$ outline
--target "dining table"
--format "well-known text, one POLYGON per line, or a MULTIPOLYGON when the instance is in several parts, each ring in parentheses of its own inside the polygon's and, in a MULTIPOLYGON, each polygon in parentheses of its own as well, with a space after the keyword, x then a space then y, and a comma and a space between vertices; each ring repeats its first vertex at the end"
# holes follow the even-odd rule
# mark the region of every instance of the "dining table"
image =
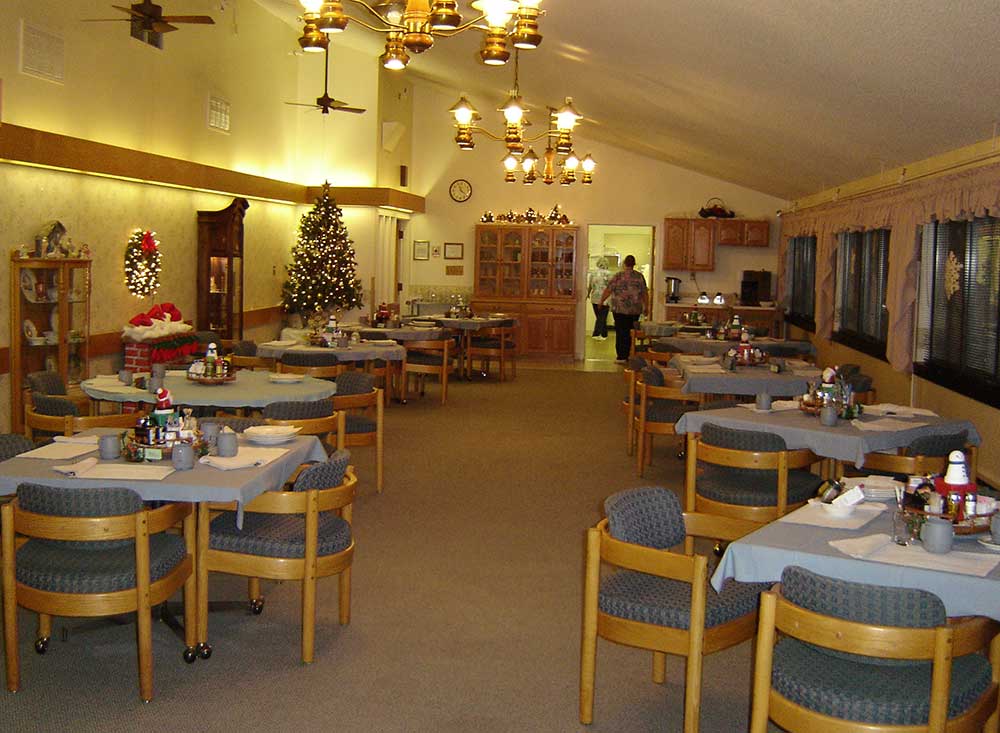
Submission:
MULTIPOLYGON (((736 348, 739 342, 734 340, 710 339, 699 333, 679 333, 675 335, 655 338, 651 341, 650 348, 660 351, 708 355, 722 355, 731 349, 736 348)), ((811 342, 800 340, 789 340, 767 337, 755 337, 750 340, 751 346, 760 349, 763 353, 780 356, 815 355, 815 348, 811 342)))
POLYGON ((669 366, 680 371, 684 380, 682 391, 688 393, 735 395, 754 395, 765 393, 775 397, 787 397, 798 396, 808 392, 810 382, 819 381, 823 372, 805 361, 786 360, 784 369, 776 374, 768 364, 753 366, 737 366, 731 370, 724 367, 720 357, 679 354, 669 361, 669 366))
POLYGON ((389 339, 382 340, 366 340, 343 347, 324 347, 304 345, 294 341, 276 341, 260 343, 257 347, 257 357, 279 359, 286 353, 320 353, 336 356, 339 362, 358 362, 373 361, 378 359, 397 362, 402 361, 405 356, 405 348, 389 339))
POLYGON ((462 353, 464 354, 462 373, 467 379, 471 379, 472 365, 471 350, 473 334, 485 329, 516 325, 516 320, 508 316, 492 316, 462 317, 434 316, 430 318, 442 327, 454 329, 460 332, 462 353))
POLYGON ((719 591, 726 580, 732 578, 741 582, 778 582, 785 567, 799 566, 823 575, 844 580, 893 587, 919 588, 933 593, 941 599, 949 616, 979 615, 1000 621, 1000 547, 978 541, 989 538, 989 534, 956 535, 951 553, 931 554, 917 541, 904 546, 892 542, 892 518, 896 501, 864 502, 848 518, 834 519, 817 504, 808 504, 729 544, 710 580, 714 588, 719 591))
MULTIPOLYGON (((306 376, 296 382, 281 382, 271 381, 271 372, 244 370, 236 371, 235 380, 221 384, 203 384, 188 379, 186 370, 167 370, 163 386, 170 391, 172 401, 175 406, 213 406, 225 408, 261 408, 274 402, 287 401, 316 401, 328 398, 337 392, 335 382, 306 376)), ((148 404, 156 404, 157 396, 148 390, 124 384, 118 381, 117 375, 103 375, 82 381, 80 387, 91 399, 115 402, 140 402, 148 404)))
MULTIPOLYGON (((131 464, 123 459, 101 460, 98 456, 99 435, 120 432, 106 428, 97 428, 71 437, 57 436, 52 444, 16 456, 0 463, 0 494, 14 494, 21 483, 34 483, 67 488, 127 488, 133 490, 145 501, 166 501, 189 502, 198 504, 199 526, 207 526, 207 514, 211 503, 236 503, 236 525, 242 528, 244 507, 257 496, 267 491, 281 488, 300 465, 307 462, 328 460, 326 450, 316 436, 298 436, 278 445, 256 446, 245 434, 239 436, 236 460, 242 455, 252 465, 224 470, 198 460, 191 470, 174 470, 169 460, 131 464), (70 470, 76 466, 80 475, 70 475, 55 469, 70 470), (45 457, 53 454, 65 456, 61 458, 45 457)), ((198 608, 207 608, 208 572, 205 554, 195 552, 196 590, 199 599, 198 608)), ((207 640, 207 621, 199 609, 196 638, 199 648, 211 653, 207 640)), ((207 547, 207 537, 199 537, 198 547, 207 547)))
POLYGON ((966 430, 968 444, 979 445, 980 436, 972 422, 966 419, 946 418, 931 414, 880 415, 879 405, 869 406, 867 412, 852 420, 840 419, 835 426, 823 426, 816 415, 800 410, 797 400, 773 401, 771 410, 760 410, 753 403, 727 408, 685 412, 674 426, 677 433, 692 435, 699 433, 706 422, 724 427, 773 434, 781 437, 789 450, 805 448, 822 457, 862 467, 866 454, 881 451, 891 451, 908 445, 917 437, 951 434, 966 430))

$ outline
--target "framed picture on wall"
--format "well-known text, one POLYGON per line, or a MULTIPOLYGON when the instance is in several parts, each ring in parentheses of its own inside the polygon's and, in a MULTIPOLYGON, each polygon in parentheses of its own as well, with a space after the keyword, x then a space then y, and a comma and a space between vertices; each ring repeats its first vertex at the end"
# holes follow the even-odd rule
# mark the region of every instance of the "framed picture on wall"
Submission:
POLYGON ((428 240, 413 240, 413 260, 430 260, 430 244, 428 240))
POLYGON ((444 259, 456 260, 460 260, 464 258, 464 243, 448 243, 447 241, 444 245, 444 259))

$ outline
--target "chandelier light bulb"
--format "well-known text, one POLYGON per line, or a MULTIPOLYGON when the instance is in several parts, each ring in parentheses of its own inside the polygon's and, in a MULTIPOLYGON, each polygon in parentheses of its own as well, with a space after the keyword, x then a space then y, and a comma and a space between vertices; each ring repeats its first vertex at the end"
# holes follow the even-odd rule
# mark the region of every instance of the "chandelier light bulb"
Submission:
POLYGON ((504 28, 518 9, 518 2, 515 0, 473 0, 471 6, 485 16, 486 23, 492 29, 504 28))
POLYGON ((323 0, 299 0, 305 12, 315 14, 319 12, 323 4, 323 0))
POLYGON ((403 18, 406 8, 406 3, 399 0, 388 0, 390 1, 376 3, 372 6, 376 13, 383 18, 390 24, 396 26, 403 26, 403 18))
POLYGON ((580 165, 584 173, 588 174, 592 174, 596 167, 596 163, 589 152, 580 163, 580 165))
POLYGON ((568 155, 563 164, 565 169, 574 173, 578 167, 580 163, 579 159, 573 151, 570 151, 569 155, 568 155))
POLYGON ((575 108, 571 97, 566 97, 564 105, 554 113, 557 129, 561 132, 567 132, 572 131, 578 121, 582 119, 582 116, 575 108))
POLYGON ((521 164, 522 169, 526 174, 533 173, 538 160, 538 157, 530 147, 526 154, 522 157, 521 164))
POLYGON ((518 160, 513 154, 509 154, 501 161, 506 171, 511 172, 511 173, 517 169, 518 165, 518 160))
POLYGON ((402 32, 390 32, 387 36, 385 51, 379 59, 385 69, 395 71, 404 69, 407 65, 409 61, 409 56, 402 42, 402 32))
POLYGON ((507 124, 512 125, 520 125, 527 110, 523 105, 523 101, 521 97, 512 95, 500 109, 503 113, 507 124))
POLYGON ((458 101, 449 111, 452 113, 457 124, 465 126, 471 125, 474 120, 479 119, 479 114, 463 94, 458 101))

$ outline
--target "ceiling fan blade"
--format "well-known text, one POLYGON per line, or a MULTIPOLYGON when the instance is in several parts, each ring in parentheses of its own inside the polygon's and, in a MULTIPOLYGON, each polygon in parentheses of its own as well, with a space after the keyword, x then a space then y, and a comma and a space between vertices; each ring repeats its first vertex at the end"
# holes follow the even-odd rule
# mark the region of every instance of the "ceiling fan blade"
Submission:
POLYGON ((110 6, 112 7, 133 16, 137 18, 145 18, 146 16, 140 12, 133 9, 115 5, 110 6))
POLYGON ((160 21, 152 21, 152 30, 157 33, 163 33, 172 32, 179 29, 172 25, 168 23, 160 21))
POLYGON ((106 19, 81 19, 81 22, 132 22, 136 19, 132 18, 110 18, 106 19))
POLYGON ((314 108, 319 108, 319 106, 314 103, 303 103, 289 102, 285 102, 286 105, 295 106, 307 107, 314 108))
POLYGON ((344 112, 356 114, 361 114, 366 112, 366 109, 344 106, 337 106, 333 107, 333 111, 344 112))
POLYGON ((209 16, 199 15, 191 15, 189 16, 163 16, 161 20, 168 23, 210 24, 215 24, 214 19, 209 16))

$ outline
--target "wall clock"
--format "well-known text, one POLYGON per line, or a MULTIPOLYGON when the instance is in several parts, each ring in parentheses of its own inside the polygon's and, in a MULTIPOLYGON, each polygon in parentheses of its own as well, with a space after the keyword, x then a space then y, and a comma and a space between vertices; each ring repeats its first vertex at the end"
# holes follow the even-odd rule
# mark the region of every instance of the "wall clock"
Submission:
POLYGON ((469 181, 465 179, 456 179, 450 184, 449 193, 452 199, 457 202, 465 202, 472 196, 472 187, 469 181))

